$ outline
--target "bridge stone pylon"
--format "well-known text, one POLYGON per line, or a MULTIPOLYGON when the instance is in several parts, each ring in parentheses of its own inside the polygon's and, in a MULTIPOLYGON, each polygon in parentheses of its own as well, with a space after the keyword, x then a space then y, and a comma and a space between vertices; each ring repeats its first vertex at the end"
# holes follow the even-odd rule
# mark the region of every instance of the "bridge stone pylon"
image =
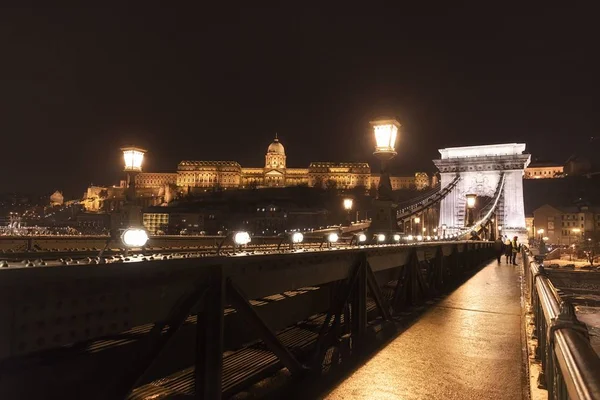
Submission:
POLYGON ((519 236, 522 241, 527 239, 523 195, 523 180, 524 170, 530 162, 530 154, 524 154, 526 145, 521 143, 503 144, 461 147, 440 149, 441 158, 433 161, 440 172, 442 189, 451 183, 457 175, 461 178, 454 190, 441 201, 439 226, 445 225, 450 232, 454 229, 463 228, 465 223, 466 194, 473 193, 479 196, 494 197, 500 179, 504 174, 505 180, 500 199, 496 212, 498 224, 503 227, 502 233, 511 236, 519 236))

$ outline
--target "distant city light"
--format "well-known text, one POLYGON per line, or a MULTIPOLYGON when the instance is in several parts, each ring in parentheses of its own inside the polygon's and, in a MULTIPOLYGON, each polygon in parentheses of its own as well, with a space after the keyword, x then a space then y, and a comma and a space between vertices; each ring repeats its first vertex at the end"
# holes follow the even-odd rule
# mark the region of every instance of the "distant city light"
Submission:
POLYGON ((536 232, 540 235, 541 235, 545 232, 544 229, 540 229, 536 232))
POLYGON ((251 242, 251 239, 249 233, 244 231, 239 231, 241 232, 236 232, 234 235, 234 240, 235 244, 240 245, 245 245, 251 242))
POLYGON ((420 217, 416 217, 413 219, 414 223, 419 224, 420 222, 420 217))
POLYGON ((149 238, 147 232, 143 229, 133 228, 129 228, 124 231, 121 237, 123 244, 128 247, 143 247, 147 242, 149 238))

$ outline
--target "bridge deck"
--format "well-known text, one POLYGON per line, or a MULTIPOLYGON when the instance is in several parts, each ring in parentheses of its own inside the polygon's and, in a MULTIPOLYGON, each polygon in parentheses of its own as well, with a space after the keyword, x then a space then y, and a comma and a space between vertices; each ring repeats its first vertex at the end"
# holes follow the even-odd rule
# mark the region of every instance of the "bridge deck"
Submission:
POLYGON ((431 308, 412 326, 390 343, 325 397, 330 400, 347 399, 522 399, 527 386, 522 355, 520 291, 520 268, 497 263, 493 261, 445 299, 431 308))

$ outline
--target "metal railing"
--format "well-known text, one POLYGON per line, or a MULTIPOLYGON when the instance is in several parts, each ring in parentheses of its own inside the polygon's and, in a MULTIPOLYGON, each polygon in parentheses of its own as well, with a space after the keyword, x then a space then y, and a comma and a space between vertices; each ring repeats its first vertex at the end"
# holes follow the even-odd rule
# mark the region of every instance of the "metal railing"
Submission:
POLYGON ((600 399, 600 359, 591 346, 586 325, 576 319, 574 305, 567 300, 561 298, 558 292, 546 274, 543 266, 536 263, 528 249, 524 249, 523 256, 527 293, 535 321, 533 336, 539 341, 535 352, 535 358, 541 362, 541 371, 538 382, 539 387, 548 389, 548 399, 600 399))

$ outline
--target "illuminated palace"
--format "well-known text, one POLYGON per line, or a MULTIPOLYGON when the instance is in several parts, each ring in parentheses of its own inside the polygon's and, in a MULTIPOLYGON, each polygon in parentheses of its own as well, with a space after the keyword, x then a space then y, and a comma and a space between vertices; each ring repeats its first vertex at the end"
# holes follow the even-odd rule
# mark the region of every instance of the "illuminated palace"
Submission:
MULTIPOLYGON (((346 189, 363 186, 367 189, 378 184, 379 174, 372 174, 369 164, 360 162, 352 163, 318 162, 311 162, 308 168, 288 168, 284 146, 277 137, 267 148, 264 167, 246 168, 234 161, 180 161, 176 173, 141 173, 136 176, 136 188, 158 188, 167 185, 175 185, 184 191, 192 191, 196 188, 242 188, 283 187, 305 185, 312 187, 320 187, 333 186, 337 188, 346 189)), ((430 186, 430 181, 427 173, 417 173, 411 177, 391 177, 393 189, 409 188, 414 185, 419 190, 430 186)))
MULTIPOLYGON (((363 186, 367 189, 377 187, 379 180, 379 174, 372 174, 369 164, 362 162, 346 163, 324 162, 311 162, 307 168, 288 168, 286 154, 283 145, 276 136, 266 151, 264 167, 246 168, 234 161, 180 161, 176 172, 140 172, 135 175, 136 194, 140 203, 147 206, 167 203, 179 193, 192 193, 212 189, 258 188, 300 186, 347 189, 363 186)), ((108 211, 119 208, 126 184, 123 180, 120 186, 108 187, 92 186, 87 189, 83 203, 87 211, 108 211)), ((413 176, 391 176, 392 189, 405 189, 413 187, 419 190, 429 187, 431 183, 429 176, 423 172, 418 172, 413 176)))

